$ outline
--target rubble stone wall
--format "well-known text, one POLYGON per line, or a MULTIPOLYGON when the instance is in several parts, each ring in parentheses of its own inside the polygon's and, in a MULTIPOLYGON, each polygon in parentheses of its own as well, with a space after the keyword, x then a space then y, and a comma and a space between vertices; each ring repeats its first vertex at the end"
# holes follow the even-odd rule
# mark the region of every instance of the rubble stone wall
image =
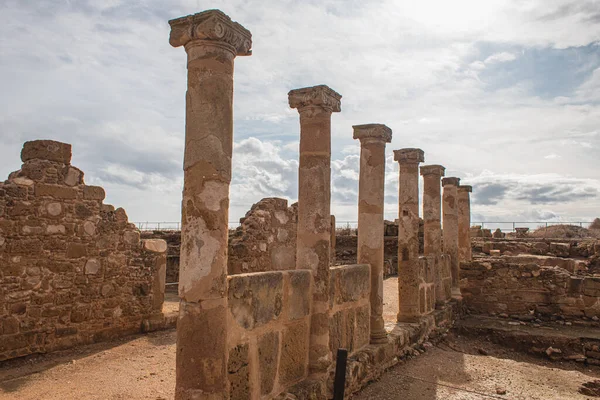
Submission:
POLYGON ((312 272, 308 270, 290 270, 231 275, 228 277, 229 337, 229 349, 228 374, 231 387, 231 399, 270 398, 302 380, 308 375, 308 358, 310 319, 313 284, 312 272))
POLYGON ((288 200, 277 198, 266 198, 253 205, 244 218, 240 219, 241 225, 231 233, 229 239, 228 270, 229 275, 244 273, 286 270, 296 269, 296 236, 298 215, 297 202, 288 208, 288 200))
POLYGON ((571 318, 600 318, 600 277, 587 275, 576 275, 561 266, 544 266, 542 262, 525 262, 508 257, 489 257, 461 264, 461 289, 465 304, 473 314, 503 314, 530 315, 532 319, 538 316, 561 316, 571 318))
POLYGON ((103 340, 130 333, 139 332, 145 327, 156 326, 156 320, 161 320, 165 286, 166 244, 163 240, 140 240, 140 232, 128 222, 125 210, 102 203, 106 193, 101 187, 85 185, 82 171, 70 165, 71 145, 50 141, 34 141, 25 143, 21 156, 23 163, 21 169, 10 174, 8 180, 0 184, 0 361, 33 353, 45 352, 103 340))

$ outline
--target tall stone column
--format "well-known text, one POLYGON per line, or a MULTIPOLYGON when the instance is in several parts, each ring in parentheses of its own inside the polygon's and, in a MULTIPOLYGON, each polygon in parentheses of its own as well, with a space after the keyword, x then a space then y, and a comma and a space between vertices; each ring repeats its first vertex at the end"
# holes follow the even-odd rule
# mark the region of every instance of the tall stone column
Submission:
POLYGON ((453 297, 460 297, 459 276, 458 251, 458 212, 457 189, 459 185, 460 179, 455 177, 442 178, 443 194, 443 232, 444 252, 448 254, 450 259, 452 282, 451 284, 453 297))
POLYGON ((186 97, 186 117, 181 245, 179 284, 180 310, 177 326, 176 383, 176 399, 229 399, 227 371, 227 261, 229 193, 233 136, 233 80, 234 60, 237 55, 251 55, 251 33, 219 10, 210 10, 169 21, 171 27, 170 44, 175 47, 184 46, 187 54, 188 86, 186 97))
POLYGON ((288 95, 290 108, 297 108, 300 116, 300 152, 298 204, 297 246, 296 269, 312 269, 314 278, 314 285, 309 348, 309 366, 311 373, 325 372, 333 360, 329 346, 329 333, 330 239, 331 219, 330 215, 331 135, 331 113, 341 111, 341 95, 324 85, 291 90, 288 95))
POLYGON ((399 322, 413 322, 418 320, 420 314, 419 307, 419 242, 418 238, 419 222, 419 163, 424 162, 424 152, 420 149, 407 148, 394 151, 394 159, 399 162, 399 207, 398 230, 398 269, 399 291, 399 312, 397 318, 399 322))
POLYGON ((459 253, 458 258, 460 267, 460 262, 464 262, 471 261, 472 257, 471 241, 470 236, 470 223, 471 219, 470 214, 470 194, 472 191, 472 186, 466 185, 460 185, 457 190, 458 208, 458 243, 459 253))
POLYGON ((360 139, 361 145, 358 208, 358 245, 357 258, 359 264, 371 264, 371 281, 370 304, 371 308, 370 323, 370 340, 372 344, 383 343, 387 342, 387 333, 385 329, 383 317, 383 275, 384 253, 384 193, 385 171, 385 144, 391 142, 392 132, 387 126, 380 124, 353 125, 354 132, 353 139, 360 139))
POLYGON ((446 299, 443 286, 444 265, 439 257, 442 251, 441 209, 441 179, 445 173, 445 168, 440 165, 428 165, 420 167, 420 172, 424 179, 423 198, 424 241, 424 256, 435 256, 435 292, 436 302, 440 304, 444 303, 446 299))

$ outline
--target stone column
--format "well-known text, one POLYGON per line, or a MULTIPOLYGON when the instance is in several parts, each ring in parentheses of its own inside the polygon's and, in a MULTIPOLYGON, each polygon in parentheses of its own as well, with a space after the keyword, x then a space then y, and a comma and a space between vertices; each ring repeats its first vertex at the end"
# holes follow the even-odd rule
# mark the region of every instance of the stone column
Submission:
POLYGON ((227 336, 227 261, 229 193, 233 136, 233 80, 234 60, 237 55, 251 55, 251 33, 219 10, 210 10, 169 21, 171 27, 170 44, 175 47, 184 46, 187 54, 188 86, 186 97, 186 117, 180 270, 179 285, 180 308, 177 326, 176 383, 175 399, 216 399, 229 398, 227 370, 228 351, 227 336))
POLYGON ((472 191, 472 186, 466 185, 460 185, 457 190, 458 224, 458 241, 459 255, 458 253, 459 267, 461 262, 471 261, 472 257, 470 234, 470 194, 472 191))
POLYGON ((399 291, 399 312, 397 318, 399 322, 413 322, 417 320, 420 314, 419 309, 419 242, 418 238, 419 222, 419 163, 424 162, 424 152, 420 149, 407 148, 394 151, 394 159, 399 162, 399 208, 398 231, 398 269, 399 291))
POLYGON ((383 317, 383 275, 384 253, 384 193, 385 171, 385 144, 391 142, 392 132, 387 126, 380 124, 353 125, 354 132, 353 139, 360 139, 361 145, 358 208, 358 230, 357 263, 362 264, 370 264, 371 268, 370 303, 371 308, 370 321, 370 340, 371 344, 386 343, 387 337, 383 317))
POLYGON ((460 297, 459 276, 458 251, 458 220, 457 197, 457 189, 459 185, 460 179, 455 177, 442 178, 442 185, 444 189, 443 194, 443 234, 444 252, 449 255, 450 259, 451 273, 452 280, 451 284, 453 297, 460 297))
POLYGON ((443 286, 444 266, 440 257, 442 250, 441 209, 441 179, 445 173, 445 168, 440 165, 428 165, 420 167, 420 172, 424 179, 423 198, 424 241, 424 255, 434 257, 435 272, 434 270, 435 292, 436 302, 440 304, 444 303, 446 299, 443 286))
POLYGON ((288 95, 290 108, 297 108, 300 116, 300 151, 298 204, 297 246, 296 269, 312 269, 314 278, 314 284, 309 351, 309 366, 311 373, 325 372, 333 360, 329 346, 329 333, 330 239, 331 220, 330 214, 331 113, 341 111, 341 95, 324 85, 291 90, 288 95))

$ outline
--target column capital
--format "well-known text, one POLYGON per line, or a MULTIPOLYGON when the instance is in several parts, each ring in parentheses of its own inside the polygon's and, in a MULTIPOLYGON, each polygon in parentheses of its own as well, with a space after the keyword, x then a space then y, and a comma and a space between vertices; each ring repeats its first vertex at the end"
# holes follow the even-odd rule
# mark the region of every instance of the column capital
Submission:
POLYGON ((468 185, 459 185, 458 187, 458 191, 460 192, 464 192, 471 193, 472 191, 472 186, 468 185))
POLYGON ((451 185, 456 186, 458 187, 460 183, 460 178, 454 177, 446 177, 442 179, 442 186, 446 186, 451 185))
POLYGON ((392 130, 384 124, 365 124, 361 125, 353 125, 353 138, 361 140, 361 143, 364 143, 363 140, 368 141, 372 141, 384 143, 390 143, 392 138, 392 130))
POLYGON ((444 167, 440 165, 424 165, 420 167, 420 175, 424 176, 427 175, 435 175, 441 177, 445 176, 445 167, 444 167))
POLYGON ((405 149, 394 150, 394 160, 399 162, 401 164, 417 164, 424 161, 424 151, 420 149, 416 148, 403 148, 405 149))
POLYGON ((310 107, 318 107, 331 112, 341 112, 341 95, 325 85, 319 85, 317 86, 295 89, 290 91, 288 94, 289 107, 298 109, 300 112, 303 108, 310 107))
POLYGON ((174 47, 183 46, 192 41, 197 40, 204 40, 224 43, 232 47, 236 55, 243 56, 251 55, 252 39, 252 35, 248 30, 238 23, 231 20, 231 18, 219 10, 209 10, 171 20, 169 22, 171 29, 169 43, 174 47))

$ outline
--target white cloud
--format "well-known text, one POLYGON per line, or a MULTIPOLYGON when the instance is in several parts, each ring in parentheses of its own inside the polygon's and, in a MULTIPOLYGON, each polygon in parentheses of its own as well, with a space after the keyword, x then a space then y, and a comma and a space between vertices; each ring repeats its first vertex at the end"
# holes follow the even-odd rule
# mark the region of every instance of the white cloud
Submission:
MULTIPOLYGON (((287 106, 287 92, 294 88, 324 83, 343 94, 342 112, 332 115, 334 208, 343 220, 355 218, 359 147, 352 138, 352 124, 383 122, 395 131, 387 150, 415 146, 425 150, 426 163, 439 163, 463 177, 479 177, 486 168, 521 180, 546 174, 575 177, 587 188, 587 179, 597 179, 597 154, 600 138, 595 132, 600 124, 600 65, 570 92, 564 91, 550 100, 538 95, 532 82, 519 80, 492 89, 488 75, 521 59, 520 49, 540 51, 590 45, 600 37, 596 1, 478 1, 474 0, 402 2, 387 0, 371 2, 328 0, 316 2, 218 0, 210 6, 221 9, 253 32, 253 56, 236 59, 234 107, 235 140, 231 220, 241 217, 254 201, 266 196, 295 197, 297 183, 298 113, 287 106), (560 158, 539 159, 560 152, 560 158)), ((119 0, 70 2, 46 0, 31 2, 8 0, 0 4, 0 87, 0 176, 18 168, 22 141, 47 137, 73 143, 74 163, 86 172, 86 181, 104 185, 110 202, 126 208, 133 220, 178 220, 181 191, 186 79, 185 50, 168 46, 168 19, 200 11, 196 0, 128 2, 119 0)), ((598 208, 582 198, 545 208, 562 216, 598 215, 598 208)), ((397 172, 394 161, 388 161, 386 212, 391 219, 396 211, 397 172)), ((525 208, 524 202, 502 202, 479 211, 487 216, 502 215, 507 218, 525 208)))
POLYGON ((500 52, 502 53, 497 53, 492 55, 488 57, 484 60, 484 64, 490 64, 506 62, 512 61, 516 59, 516 55, 512 53, 504 52, 500 52))

